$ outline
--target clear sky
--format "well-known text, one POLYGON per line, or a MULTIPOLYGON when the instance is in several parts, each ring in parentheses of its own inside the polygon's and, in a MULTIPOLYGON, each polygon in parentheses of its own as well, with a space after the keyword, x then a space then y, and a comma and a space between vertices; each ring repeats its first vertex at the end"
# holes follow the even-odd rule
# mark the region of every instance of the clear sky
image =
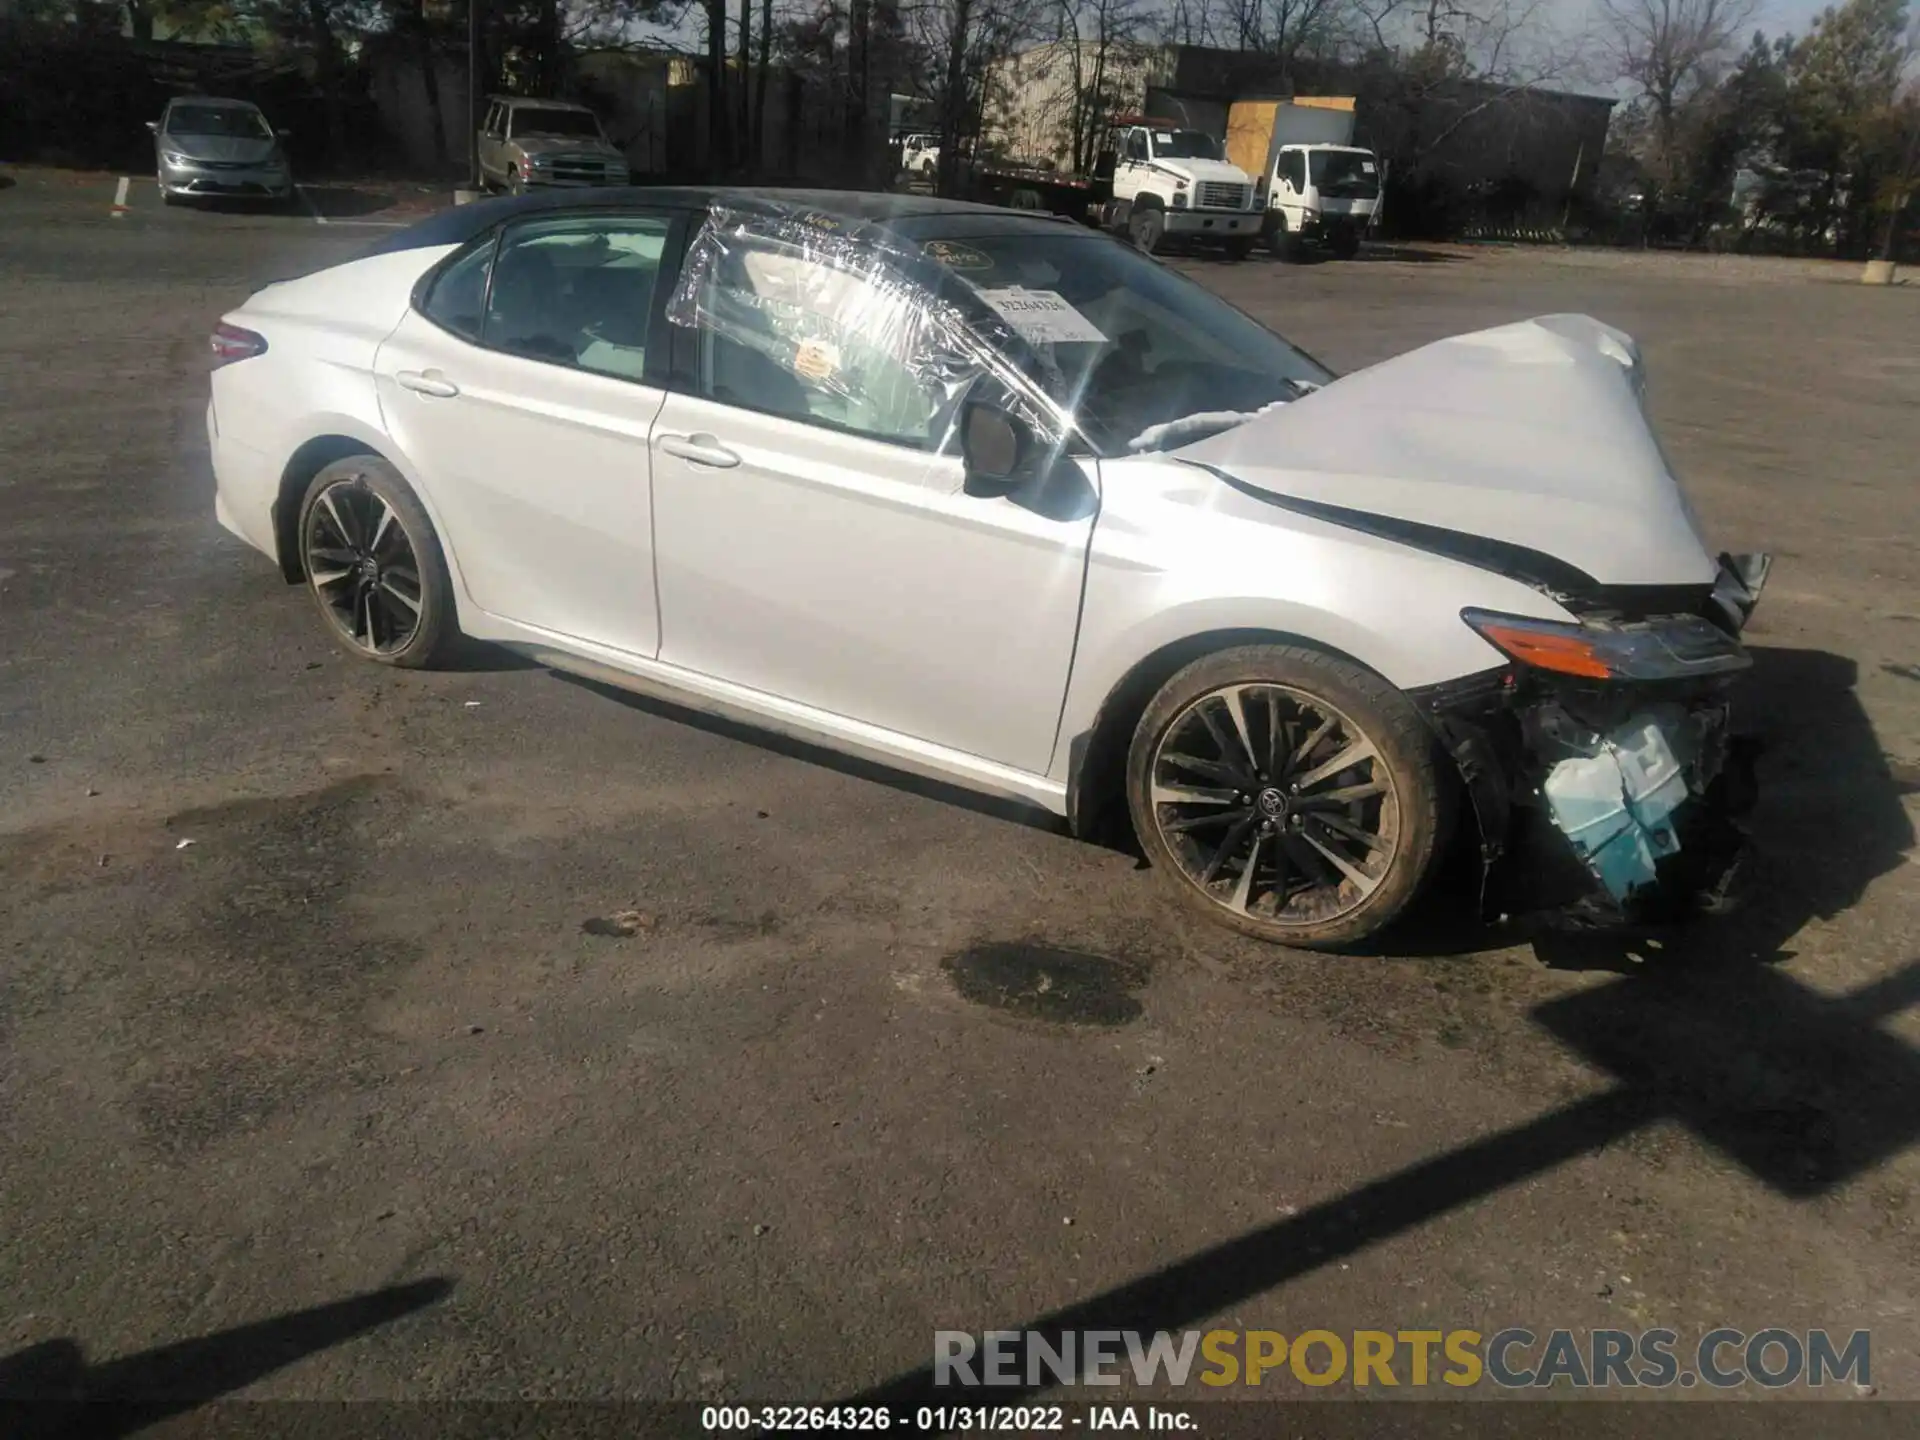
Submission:
POLYGON ((1804 33, 1813 19, 1831 0, 1764 0, 1759 18, 1759 27, 1771 34, 1787 31, 1797 34, 1804 33))

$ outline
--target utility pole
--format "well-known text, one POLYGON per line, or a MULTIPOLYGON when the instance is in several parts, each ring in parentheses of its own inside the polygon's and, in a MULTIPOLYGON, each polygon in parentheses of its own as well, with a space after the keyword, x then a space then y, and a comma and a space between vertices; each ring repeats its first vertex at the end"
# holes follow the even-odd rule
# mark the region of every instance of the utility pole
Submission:
POLYGON ((481 185, 478 136, 482 106, 480 91, 480 17, 482 0, 467 0, 468 18, 467 92, 468 104, 468 165, 470 185, 477 190, 481 185))

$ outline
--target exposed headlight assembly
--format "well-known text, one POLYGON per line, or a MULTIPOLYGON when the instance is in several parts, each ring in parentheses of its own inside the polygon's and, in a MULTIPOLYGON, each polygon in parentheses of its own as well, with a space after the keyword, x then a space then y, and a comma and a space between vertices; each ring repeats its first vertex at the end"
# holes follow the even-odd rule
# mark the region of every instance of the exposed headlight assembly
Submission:
POLYGON ((1539 670, 1582 679, 1621 682, 1654 682, 1709 677, 1744 670, 1752 660, 1736 638, 1704 618, 1689 616, 1672 617, 1634 624, 1609 625, 1566 623, 1466 609, 1461 618, 1492 645, 1517 663, 1539 670))

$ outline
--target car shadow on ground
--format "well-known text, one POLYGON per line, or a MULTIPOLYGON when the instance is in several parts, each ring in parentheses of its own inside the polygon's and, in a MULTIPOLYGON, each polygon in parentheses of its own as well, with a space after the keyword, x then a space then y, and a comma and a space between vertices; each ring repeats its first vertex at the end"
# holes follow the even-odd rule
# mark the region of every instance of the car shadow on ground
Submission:
MULTIPOLYGON (((1530 942, 1539 960, 1553 968, 1634 973, 1681 968, 1720 971, 1791 959, 1790 941, 1812 920, 1830 918, 1858 903, 1872 881, 1902 865, 1916 838, 1901 799, 1920 791, 1920 776, 1891 766, 1856 694, 1857 664, 1824 651, 1752 646, 1754 664, 1733 695, 1736 728, 1759 734, 1764 746, 1759 764, 1760 802, 1753 819, 1753 855, 1745 885, 1747 903, 1730 915, 1701 918, 1687 925, 1621 932, 1560 930, 1535 919, 1486 924, 1478 915, 1480 879, 1473 824, 1464 822, 1425 895, 1396 926, 1359 951, 1379 958, 1414 960, 1465 956, 1530 942)), ((649 714, 981 814, 1058 834, 1068 833, 1065 821, 1034 805, 987 795, 664 700, 556 671, 557 677, 649 714)), ((1122 805, 1107 807, 1105 824, 1087 842, 1147 864, 1122 805)), ((496 653, 502 664, 479 655, 472 668, 516 668, 533 663, 485 645, 474 650, 496 653)))
POLYGON ((1054 833, 1066 833, 1064 821, 1038 806, 986 794, 828 748, 809 741, 772 732, 683 704, 555 669, 554 677, 639 711, 778 754, 1008 822, 1054 833))
MULTIPOLYGON (((1066 1332, 1179 1330, 1228 1314, 1285 1285, 1458 1211, 1658 1125, 1677 1124, 1698 1144, 1776 1194, 1803 1201, 1823 1196, 1906 1150, 1920 1134, 1920 1055, 1880 1023, 1920 1001, 1920 958, 1847 995, 1832 997, 1811 991, 1780 971, 1665 971, 1657 977, 1623 977, 1554 999, 1530 1017, 1610 1083, 1519 1125, 1483 1135, 1097 1294, 1034 1317, 991 1317, 996 1329, 1040 1332, 1057 1348, 1066 1332)), ((1023 1384, 982 1392, 940 1387, 931 1363, 845 1398, 843 1403, 909 1405, 964 1401, 1014 1402, 1044 1387, 1023 1384)), ((1538 1410, 1514 1436, 1558 1433, 1540 1426, 1538 1410)), ((1566 1432, 1587 1437, 1603 1433, 1585 1425, 1566 1432)), ((1891 1419, 1885 1429, 1865 1433, 1904 1433, 1891 1419)), ((1375 1434, 1371 1423, 1350 1433, 1375 1434)), ((1645 1433, 1629 1425, 1621 1437, 1645 1433)))
POLYGON ((435 1277, 369 1292, 106 1361, 89 1362, 79 1342, 69 1338, 41 1342, 0 1358, 0 1428, 14 1440, 84 1436, 91 1440, 128 1436, 249 1385, 296 1362, 439 1302, 453 1290, 452 1280, 435 1277))
POLYGON ((447 654, 436 662, 436 669, 460 673, 502 673, 543 668, 538 662, 509 648, 460 635, 450 647, 447 654))

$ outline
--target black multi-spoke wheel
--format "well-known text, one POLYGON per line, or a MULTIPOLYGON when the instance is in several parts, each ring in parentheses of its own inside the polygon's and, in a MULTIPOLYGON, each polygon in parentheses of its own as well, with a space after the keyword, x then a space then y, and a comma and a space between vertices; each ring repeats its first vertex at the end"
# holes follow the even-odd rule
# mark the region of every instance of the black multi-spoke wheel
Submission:
POLYGON ((1335 946, 1372 935, 1404 909, 1424 877, 1438 840, 1440 794, 1429 737, 1409 701, 1378 677, 1330 655, 1279 645, 1238 648, 1204 658, 1169 680, 1141 720, 1129 766, 1129 800, 1148 857, 1212 915, 1251 934, 1298 945, 1335 946))
POLYGON ((411 667, 430 664, 452 624, 450 595, 438 546, 424 511, 395 470, 375 456, 355 456, 326 467, 315 477, 306 494, 299 531, 302 563, 309 587, 336 637, 355 653, 382 663, 411 667))

